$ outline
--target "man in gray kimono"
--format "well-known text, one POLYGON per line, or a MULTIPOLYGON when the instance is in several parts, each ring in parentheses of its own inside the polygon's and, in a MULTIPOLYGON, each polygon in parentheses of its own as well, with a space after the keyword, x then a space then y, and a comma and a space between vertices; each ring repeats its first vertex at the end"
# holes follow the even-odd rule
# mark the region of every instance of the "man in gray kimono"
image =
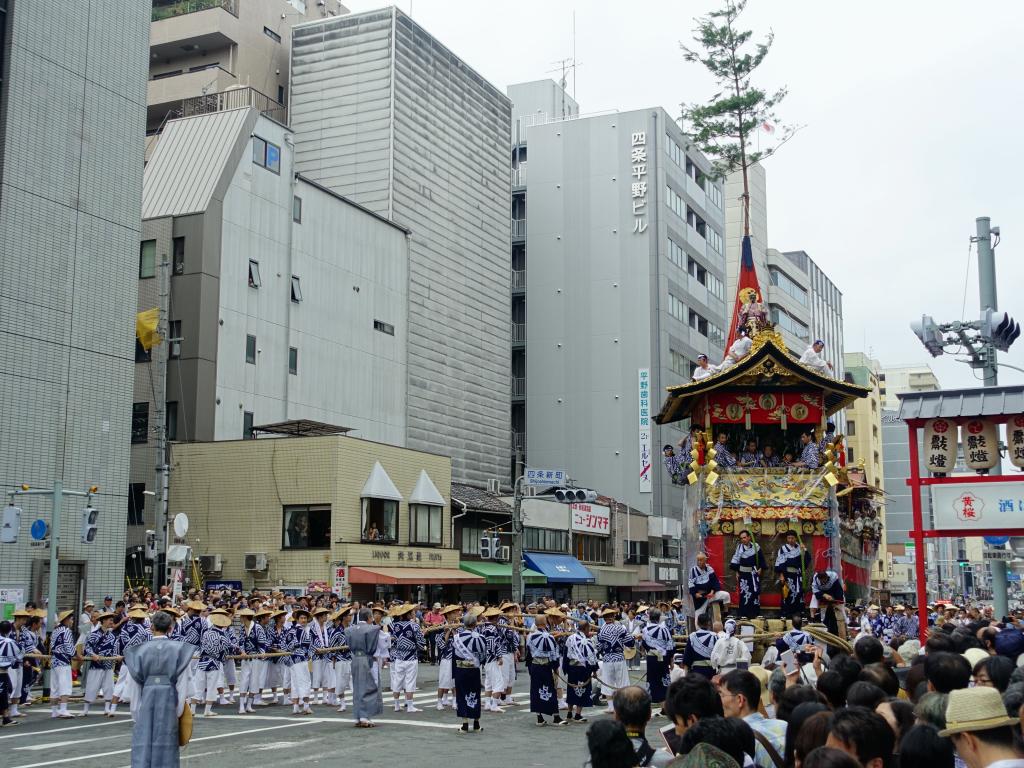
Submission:
POLYGON ((374 657, 383 651, 380 647, 381 635, 380 628, 371 623, 373 614, 369 608, 359 610, 357 622, 346 629, 345 635, 351 656, 351 685, 353 693, 353 715, 356 727, 365 728, 376 727, 371 718, 381 714, 383 707, 378 668, 374 657))
POLYGON ((190 686, 189 663, 197 648, 191 644, 169 641, 168 636, 175 621, 169 613, 157 612, 151 619, 152 640, 125 650, 125 665, 130 676, 127 685, 133 723, 131 759, 132 768, 177 768, 179 761, 178 731, 180 717, 186 704, 190 686))

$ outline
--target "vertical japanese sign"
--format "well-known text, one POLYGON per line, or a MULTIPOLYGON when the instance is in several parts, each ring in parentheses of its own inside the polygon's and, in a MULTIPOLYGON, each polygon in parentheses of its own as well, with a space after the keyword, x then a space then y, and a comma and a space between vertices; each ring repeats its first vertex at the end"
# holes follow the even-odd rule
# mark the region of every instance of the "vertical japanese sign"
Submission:
POLYGON ((634 220, 633 234, 644 234, 647 229, 647 195, 648 185, 647 178, 648 174, 647 165, 647 143, 645 130, 631 133, 630 159, 631 165, 631 197, 634 220))
POLYGON ((640 461, 639 482, 639 492, 644 493, 649 493, 653 491, 652 484, 651 416, 650 403, 651 399, 650 378, 650 368, 641 368, 638 372, 639 432, 639 457, 640 461))
POLYGON ((926 467, 929 472, 946 474, 951 472, 954 466, 958 444, 956 423, 949 419, 937 418, 926 422, 924 432, 926 467))
POLYGON ((999 459, 998 446, 998 433, 996 425, 992 421, 985 419, 972 419, 964 424, 964 453, 967 466, 971 469, 989 469, 995 466, 999 459))
POLYGON ((1010 418, 1006 424, 1006 436, 1007 452, 1010 459, 1014 466, 1018 468, 1024 468, 1024 415, 1019 415, 1010 418))

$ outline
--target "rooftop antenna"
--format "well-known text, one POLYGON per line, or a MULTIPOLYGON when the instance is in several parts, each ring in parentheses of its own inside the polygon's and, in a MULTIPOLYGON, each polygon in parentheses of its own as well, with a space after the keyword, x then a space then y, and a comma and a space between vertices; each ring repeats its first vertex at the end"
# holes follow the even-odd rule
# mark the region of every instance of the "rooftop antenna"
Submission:
MULTIPOLYGON (((583 63, 576 60, 575 12, 573 10, 572 21, 572 52, 570 57, 553 62, 557 67, 552 70, 548 70, 548 73, 560 72, 560 79, 559 83, 564 93, 567 91, 570 71, 572 78, 572 86, 571 97, 575 102, 576 96, 576 69, 583 63)), ((562 117, 568 117, 565 113, 565 106, 563 102, 563 113, 562 117)))

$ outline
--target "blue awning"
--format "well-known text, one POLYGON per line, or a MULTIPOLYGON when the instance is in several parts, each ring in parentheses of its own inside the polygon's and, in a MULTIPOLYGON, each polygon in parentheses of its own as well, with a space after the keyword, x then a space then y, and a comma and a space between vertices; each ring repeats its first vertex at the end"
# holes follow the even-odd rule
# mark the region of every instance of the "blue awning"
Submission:
POLYGON ((577 559, 569 555, 545 553, 524 552, 524 560, 528 567, 545 575, 549 583, 561 583, 565 584, 580 583, 592 584, 596 581, 595 576, 577 559))

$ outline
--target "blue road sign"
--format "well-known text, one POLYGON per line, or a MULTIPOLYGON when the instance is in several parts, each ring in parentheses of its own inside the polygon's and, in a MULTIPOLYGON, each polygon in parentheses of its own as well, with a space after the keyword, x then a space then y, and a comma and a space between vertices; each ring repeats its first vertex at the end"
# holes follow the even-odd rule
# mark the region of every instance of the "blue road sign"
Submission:
POLYGON ((33 539, 33 540, 40 541, 44 540, 48 535, 48 524, 43 519, 37 519, 31 524, 30 533, 33 539))

